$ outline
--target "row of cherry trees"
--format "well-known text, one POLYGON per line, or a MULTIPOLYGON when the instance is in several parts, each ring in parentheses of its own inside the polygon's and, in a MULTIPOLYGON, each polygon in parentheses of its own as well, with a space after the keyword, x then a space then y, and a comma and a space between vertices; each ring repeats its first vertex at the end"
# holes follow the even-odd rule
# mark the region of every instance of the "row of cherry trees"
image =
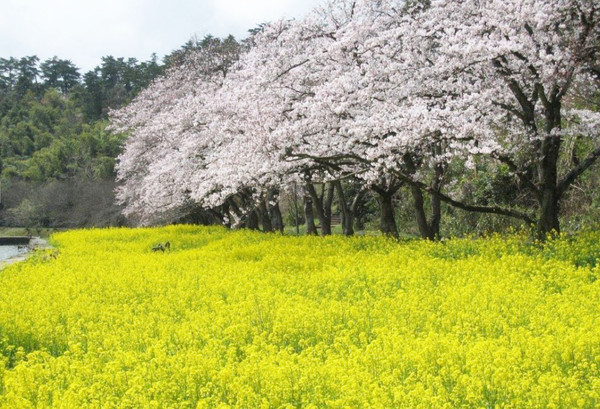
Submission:
POLYGON ((600 5, 596 0, 464 0, 460 1, 332 0, 301 20, 267 23, 247 41, 247 48, 203 48, 140 94, 131 105, 111 115, 114 129, 131 133, 117 168, 122 184, 118 197, 127 205, 127 212, 146 224, 168 220, 193 211, 229 224, 262 225, 265 230, 283 229, 277 200, 282 191, 299 186, 304 193, 308 232, 314 232, 314 210, 325 235, 331 231, 331 205, 336 195, 345 233, 352 234, 353 206, 365 188, 376 194, 381 210, 381 228, 387 234, 397 234, 392 198, 401 185, 410 186, 419 233, 427 239, 439 236, 442 202, 465 210, 504 215, 535 225, 540 236, 559 228, 560 203, 568 189, 600 156, 600 116, 597 97, 600 87, 600 5), (506 167, 535 204, 529 209, 465 203, 456 194, 457 179, 481 165, 506 167), (588 149, 562 167, 560 158, 573 144, 588 149))

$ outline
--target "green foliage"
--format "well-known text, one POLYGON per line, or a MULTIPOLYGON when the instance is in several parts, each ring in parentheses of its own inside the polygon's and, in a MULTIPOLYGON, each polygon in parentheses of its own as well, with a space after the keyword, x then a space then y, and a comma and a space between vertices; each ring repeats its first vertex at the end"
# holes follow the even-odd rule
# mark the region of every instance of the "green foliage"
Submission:
POLYGON ((107 112, 128 103, 137 93, 164 71, 154 54, 150 61, 140 63, 135 59, 104 57, 101 65, 83 76, 83 83, 77 68, 68 60, 62 60, 54 57, 39 64, 39 59, 35 56, 20 58, 0 59, 0 169, 3 178, 18 178, 35 181, 72 178, 78 175, 95 179, 114 179, 114 161, 120 150, 122 135, 110 135, 105 129, 107 112))
POLYGON ((27 98, 4 117, 0 125, 0 147, 4 169, 3 177, 15 177, 35 181, 44 181, 50 179, 63 179, 82 174, 89 178, 102 179, 110 179, 114 177, 114 159, 118 155, 123 137, 106 131, 106 121, 100 121, 90 124, 85 123, 82 113, 72 100, 67 98, 54 89, 48 89, 39 101, 34 98, 27 98))
POLYGON ((128 103, 155 78, 163 73, 164 67, 158 64, 155 54, 150 61, 140 63, 137 59, 133 58, 126 59, 109 56, 102 58, 102 64, 83 76, 83 86, 74 93, 86 119, 92 121, 106 119, 109 110, 118 108, 128 103))
POLYGON ((60 60, 56 56, 47 60, 40 65, 41 74, 45 81, 46 86, 55 88, 59 90, 64 94, 66 94, 79 83, 80 75, 76 66, 75 66, 68 60, 60 60))
POLYGON ((8 211, 9 216, 20 220, 22 226, 28 228, 36 226, 40 224, 41 212, 39 207, 29 199, 24 199, 19 206, 8 211))
POLYGON ((39 58, 32 57, 0 59, 0 177, 2 188, 0 223, 25 226, 59 226, 66 227, 115 224, 121 224, 120 208, 114 204, 115 159, 119 154, 124 136, 106 131, 108 109, 117 108, 128 102, 163 70, 154 55, 150 61, 141 63, 134 59, 103 57, 102 64, 82 77, 72 62, 54 57, 39 64, 39 58))

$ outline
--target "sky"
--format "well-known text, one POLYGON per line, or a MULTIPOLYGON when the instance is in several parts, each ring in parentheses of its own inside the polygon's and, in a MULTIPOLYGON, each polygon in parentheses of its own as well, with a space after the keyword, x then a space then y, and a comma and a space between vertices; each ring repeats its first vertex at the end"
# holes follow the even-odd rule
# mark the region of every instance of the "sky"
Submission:
POLYGON ((316 0, 96 0, 1 0, 0 23, 0 58, 17 57, 36 55, 42 60, 55 56, 72 61, 83 73, 101 64, 101 56, 134 57, 141 61, 149 60, 153 52, 160 58, 181 46, 194 36, 201 38, 208 34, 220 37, 232 34, 239 39, 246 37, 247 31, 261 23, 285 17, 296 18, 303 16, 321 1, 316 0))

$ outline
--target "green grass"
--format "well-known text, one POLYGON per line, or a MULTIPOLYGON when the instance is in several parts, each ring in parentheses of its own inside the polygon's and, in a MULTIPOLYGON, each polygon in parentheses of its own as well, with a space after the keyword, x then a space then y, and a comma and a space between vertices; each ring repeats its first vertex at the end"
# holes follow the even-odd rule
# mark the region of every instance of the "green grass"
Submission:
POLYGON ((54 233, 64 229, 45 228, 33 227, 35 228, 15 227, 0 227, 0 236, 8 237, 19 236, 37 236, 43 238, 47 238, 54 233))

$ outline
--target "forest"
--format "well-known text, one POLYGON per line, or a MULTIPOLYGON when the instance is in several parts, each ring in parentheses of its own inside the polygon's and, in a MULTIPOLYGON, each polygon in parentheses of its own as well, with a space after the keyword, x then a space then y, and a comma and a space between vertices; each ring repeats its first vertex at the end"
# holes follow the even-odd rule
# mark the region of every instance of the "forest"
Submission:
POLYGON ((69 60, 55 57, 42 61, 36 56, 0 58, 0 161, 1 179, 0 224, 6 226, 68 228, 90 226, 126 225, 127 221, 121 214, 121 207, 115 200, 115 161, 121 150, 125 135, 106 130, 109 111, 124 106, 169 67, 180 63, 184 55, 202 44, 220 40, 208 36, 201 40, 192 39, 160 61, 156 55, 143 62, 130 58, 102 57, 101 64, 84 74, 69 60))

